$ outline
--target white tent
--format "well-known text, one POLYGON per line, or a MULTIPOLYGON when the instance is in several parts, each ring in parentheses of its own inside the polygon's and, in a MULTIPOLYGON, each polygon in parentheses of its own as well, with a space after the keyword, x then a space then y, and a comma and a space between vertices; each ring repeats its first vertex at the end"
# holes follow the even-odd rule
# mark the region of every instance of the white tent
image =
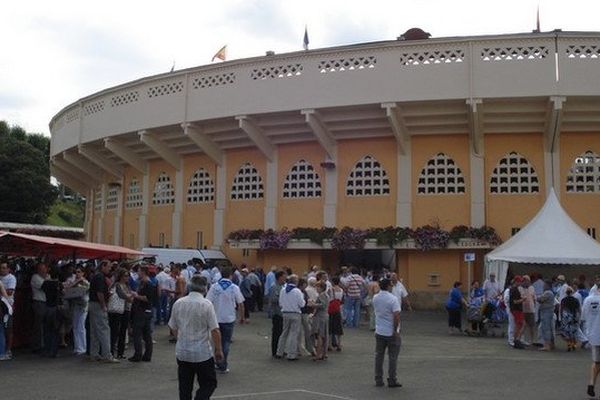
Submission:
POLYGON ((533 219, 513 237, 486 255, 485 260, 486 278, 491 272, 495 272, 499 282, 505 282, 509 262, 520 263, 545 264, 563 264, 600 265, 600 244, 592 238, 573 221, 561 206, 555 193, 552 189, 543 207, 533 219))

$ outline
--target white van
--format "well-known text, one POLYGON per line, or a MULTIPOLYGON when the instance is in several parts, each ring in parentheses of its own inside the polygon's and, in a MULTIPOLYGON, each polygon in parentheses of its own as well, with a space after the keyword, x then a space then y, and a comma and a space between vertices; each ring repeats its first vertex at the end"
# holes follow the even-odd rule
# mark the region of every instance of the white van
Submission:
POLYGON ((198 260, 205 264, 209 265, 211 268, 215 266, 219 267, 219 268, 232 265, 223 252, 219 250, 213 250, 186 248, 171 248, 147 247, 142 249, 142 252, 146 254, 153 255, 153 257, 148 257, 154 259, 155 264, 161 264, 165 266, 172 262, 186 265, 189 260, 197 261, 198 260))

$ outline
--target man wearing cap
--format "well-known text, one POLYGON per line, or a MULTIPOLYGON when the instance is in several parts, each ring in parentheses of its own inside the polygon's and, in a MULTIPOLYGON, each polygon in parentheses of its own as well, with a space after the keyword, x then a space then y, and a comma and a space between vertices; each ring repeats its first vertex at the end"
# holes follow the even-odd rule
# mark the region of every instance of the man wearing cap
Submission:
POLYGON ((372 300, 375 317, 376 356, 375 359, 375 384, 379 387, 384 386, 383 377, 383 363, 387 347, 389 364, 388 377, 388 387, 393 388, 402 386, 397 380, 396 370, 397 366, 397 360, 399 353, 401 344, 400 331, 400 315, 401 309, 399 299, 392 292, 392 282, 388 279, 383 278, 379 283, 381 291, 375 295, 372 300))
POLYGON ((516 349, 522 349, 525 347, 520 340, 524 325, 523 304, 524 300, 521 294, 520 288, 523 282, 523 278, 519 275, 516 275, 509 293, 509 308, 514 320, 514 324, 513 347, 516 349))

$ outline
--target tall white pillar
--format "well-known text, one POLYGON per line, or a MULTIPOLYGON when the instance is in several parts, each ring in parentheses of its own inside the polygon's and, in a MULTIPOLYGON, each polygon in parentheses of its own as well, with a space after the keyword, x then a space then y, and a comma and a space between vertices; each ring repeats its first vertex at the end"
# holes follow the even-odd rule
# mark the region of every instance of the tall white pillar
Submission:
POLYGON ((123 239, 121 235, 123 230, 122 227, 123 220, 124 200, 125 193, 124 186, 124 180, 122 177, 119 182, 120 184, 118 194, 118 199, 116 212, 115 213, 114 222, 113 245, 122 245, 123 239))
POLYGON ((278 193, 278 150, 273 151, 272 161, 267 161, 266 174, 266 189, 264 217, 264 229, 277 229, 277 215, 278 193))
POLYGON ((337 154, 337 145, 331 151, 335 153, 332 158, 333 158, 334 168, 325 168, 325 191, 324 189, 325 197, 323 215, 323 225, 326 227, 335 227, 337 220, 337 208, 338 186, 338 177, 337 154))
POLYGON ((484 157, 476 155, 471 149, 470 156, 470 178, 471 196, 470 201, 471 207, 471 218, 470 225, 474 227, 480 227, 485 225, 485 182, 484 157))
POLYGON ((216 174, 216 192, 213 229, 213 247, 219 249, 224 245, 224 230, 226 201, 227 187, 226 154, 223 154, 222 162, 221 165, 217 165, 216 174))
POLYGON ((172 240, 171 247, 181 247, 182 243, 181 241, 182 227, 182 213, 183 209, 184 189, 183 166, 178 170, 176 170, 175 177, 175 199, 174 210, 172 216, 172 240))
POLYGON ((143 174, 142 181, 142 210, 139 216, 139 234, 138 232, 139 240, 139 247, 140 249, 148 245, 147 236, 147 219, 150 202, 150 184, 149 171, 147 171, 143 174))
POLYGON ((397 156, 397 179, 396 222, 396 226, 403 227, 412 227, 412 154, 410 137, 403 144, 403 148, 404 152, 400 151, 400 147, 398 147, 397 156))

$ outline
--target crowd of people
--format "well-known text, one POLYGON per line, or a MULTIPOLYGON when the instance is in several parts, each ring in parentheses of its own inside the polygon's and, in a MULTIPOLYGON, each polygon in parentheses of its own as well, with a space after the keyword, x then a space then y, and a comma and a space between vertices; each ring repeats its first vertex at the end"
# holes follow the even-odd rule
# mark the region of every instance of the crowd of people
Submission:
MULTIPOLYGON (((271 321, 271 357, 295 361, 304 356, 316 362, 326 361, 332 351, 341 352, 344 330, 358 328, 364 311, 376 339, 375 386, 383 386, 383 357, 387 350, 389 360, 388 387, 399 387, 395 367, 400 347, 400 313, 403 307, 411 310, 407 289, 396 274, 385 269, 363 273, 354 267, 343 267, 333 276, 315 266, 302 276, 295 275, 290 269, 273 267, 266 275, 260 268, 210 266, 194 259, 185 264, 154 265, 149 263, 121 263, 105 261, 74 264, 66 262, 51 264, 22 260, 12 263, 0 262, 0 361, 12 359, 14 314, 27 309, 32 314, 30 347, 34 353, 47 357, 57 357, 60 348, 70 348, 75 355, 106 363, 151 361, 154 341, 152 334, 156 325, 169 325, 170 342, 175 343, 179 374, 180 399, 190 398, 195 376, 200 382, 199 398, 209 398, 216 387, 216 374, 231 371, 228 361, 235 325, 250 323, 251 313, 265 309, 271 321), (29 308, 15 308, 15 297, 18 281, 30 288, 29 308), (134 352, 127 357, 125 353, 131 341, 134 352)), ((593 395, 596 378, 600 373, 600 276, 589 286, 584 275, 568 283, 562 274, 546 281, 539 273, 509 277, 506 287, 492 274, 482 283, 473 280, 468 295, 464 297, 461 282, 455 282, 446 303, 450 333, 486 334, 490 326, 505 323, 509 345, 516 349, 537 347, 541 351, 553 351, 557 336, 565 340, 567 351, 591 347, 594 361, 588 394, 593 395), (463 309, 467 310, 468 329, 462 330, 463 309)))
POLYGON ((591 285, 583 274, 569 282, 562 274, 545 280, 541 274, 535 272, 530 275, 517 275, 508 278, 506 286, 499 283, 492 272, 482 285, 477 281, 473 281, 467 298, 464 298, 461 290, 462 282, 455 282, 449 294, 446 304, 450 334, 463 332, 461 324, 463 308, 467 310, 467 320, 471 325, 464 332, 468 334, 485 334, 487 325, 493 323, 506 322, 506 331, 509 345, 516 349, 537 348, 541 351, 552 351, 556 349, 556 337, 560 338, 566 343, 566 352, 574 352, 578 348, 584 349, 591 348, 593 363, 590 381, 587 391, 588 395, 595 396, 595 383, 600 372, 600 275, 596 277, 591 285))

